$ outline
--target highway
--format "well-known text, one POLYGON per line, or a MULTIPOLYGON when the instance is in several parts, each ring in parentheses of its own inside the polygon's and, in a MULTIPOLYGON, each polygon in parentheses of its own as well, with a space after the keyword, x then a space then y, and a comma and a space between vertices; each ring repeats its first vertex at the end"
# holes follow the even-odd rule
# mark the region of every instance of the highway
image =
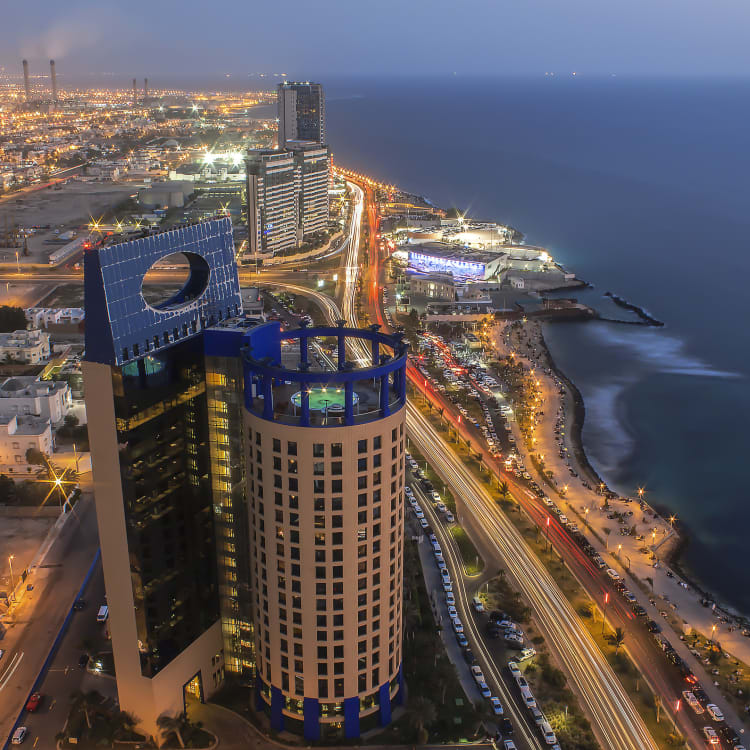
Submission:
MULTIPOLYGON (((657 747, 621 683, 566 598, 544 566, 488 493, 416 407, 410 402, 407 406, 407 426, 410 437, 423 455, 485 530, 498 555, 534 611, 536 620, 548 643, 554 644, 557 657, 568 675, 570 684, 582 700, 598 739, 609 750, 651 750, 657 747)), ((365 188, 368 195, 367 208, 371 227, 369 248, 371 281, 367 282, 366 296, 378 321, 382 323, 382 312, 378 295, 380 270, 375 239, 376 218, 371 189, 365 188)), ((344 314, 350 325, 357 326, 353 303, 358 273, 347 274, 347 288, 344 293, 344 314)), ((350 247, 348 267, 359 269, 358 261, 353 257, 354 247, 350 247)))

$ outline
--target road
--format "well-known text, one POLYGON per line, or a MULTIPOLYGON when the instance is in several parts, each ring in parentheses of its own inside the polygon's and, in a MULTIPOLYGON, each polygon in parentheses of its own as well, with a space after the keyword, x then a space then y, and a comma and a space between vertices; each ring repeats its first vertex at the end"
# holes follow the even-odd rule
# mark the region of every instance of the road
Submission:
POLYGON ((2 643, 5 653, 0 664, 0 738, 7 738, 18 716, 89 569, 98 549, 98 534, 93 496, 86 494, 76 505, 41 567, 32 572, 27 580, 34 588, 25 594, 6 625, 8 629, 2 643))
POLYGON ((39 689, 43 699, 40 710, 35 714, 24 713, 22 723, 29 731, 28 743, 42 750, 55 747, 55 736, 62 730, 69 712, 71 695, 80 690, 85 692, 95 690, 107 697, 116 698, 116 684, 114 678, 95 674, 79 667, 78 660, 83 651, 82 644, 87 640, 93 643, 100 637, 103 626, 95 621, 98 607, 105 599, 105 589, 101 562, 97 562, 93 574, 82 596, 88 603, 84 611, 76 612, 39 689))

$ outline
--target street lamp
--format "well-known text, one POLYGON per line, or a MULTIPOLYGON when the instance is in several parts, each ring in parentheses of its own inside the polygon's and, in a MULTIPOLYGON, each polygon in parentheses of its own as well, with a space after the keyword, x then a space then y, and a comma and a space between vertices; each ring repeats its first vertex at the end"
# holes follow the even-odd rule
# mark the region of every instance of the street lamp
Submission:
POLYGON ((618 557, 619 559, 622 548, 622 543, 618 544, 618 549, 617 554, 618 552, 618 557))
POLYGON ((639 487, 638 490, 639 500, 642 501, 643 499, 644 492, 644 488, 643 487, 639 487))
POLYGON ((606 620, 606 611, 609 600, 609 593, 605 593, 603 612, 602 629, 602 635, 604 635, 605 626, 606 620))
POLYGON ((10 555, 8 559, 9 563, 10 574, 11 586, 11 597, 14 602, 15 600, 15 589, 13 577, 12 560, 14 559, 14 555, 10 555))
POLYGON ((669 518, 670 528, 674 529, 673 528, 673 525, 676 520, 676 516, 675 515, 671 515, 669 518))
POLYGON ((715 633, 716 629, 716 625, 714 624, 712 626, 711 635, 711 639, 712 645, 714 642, 715 633))

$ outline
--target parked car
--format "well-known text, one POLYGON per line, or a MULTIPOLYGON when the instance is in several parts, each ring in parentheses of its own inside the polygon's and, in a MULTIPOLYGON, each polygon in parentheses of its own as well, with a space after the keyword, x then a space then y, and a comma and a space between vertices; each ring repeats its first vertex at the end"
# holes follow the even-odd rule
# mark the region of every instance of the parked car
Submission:
POLYGON ((33 713, 38 710, 42 700, 42 695, 38 692, 34 692, 29 698, 24 709, 28 712, 33 713))
POLYGON ((706 705, 706 709, 713 719, 718 722, 724 721, 724 715, 717 705, 710 703, 706 705))
POLYGON ((28 731, 25 726, 21 726, 16 729, 12 736, 11 743, 15 745, 20 745, 25 741, 28 731))

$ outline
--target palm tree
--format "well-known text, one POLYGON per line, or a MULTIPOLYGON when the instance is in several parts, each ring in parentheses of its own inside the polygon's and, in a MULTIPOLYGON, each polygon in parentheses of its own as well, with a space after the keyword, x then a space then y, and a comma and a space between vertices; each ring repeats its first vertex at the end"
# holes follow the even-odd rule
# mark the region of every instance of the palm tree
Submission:
POLYGON ((137 723, 136 718, 131 714, 125 711, 116 711, 108 717, 109 721, 110 736, 112 741, 127 735, 133 732, 137 723))
POLYGON ((425 726, 431 725, 437 719, 437 712, 434 704, 427 698, 423 696, 416 696, 410 703, 410 720, 416 729, 419 744, 426 744, 428 737, 428 733, 425 726))
POLYGON ((75 706, 83 712, 88 728, 92 728, 90 712, 95 711, 97 707, 101 704, 103 697, 98 691, 94 690, 84 692, 79 690, 74 692, 71 697, 75 706))
POLYGON ((501 500, 508 500, 510 494, 510 490, 507 481, 501 481, 499 487, 499 494, 501 500))
POLYGON ((614 632, 613 641, 615 648, 615 653, 617 653, 619 649, 623 644, 625 639, 625 632, 621 627, 617 627, 614 632))
POLYGON ((171 734, 175 734, 181 748, 185 748, 186 746, 183 738, 183 734, 188 727, 189 723, 186 713, 184 711, 173 716, 165 714, 157 718, 157 725, 159 728, 163 739, 167 740, 171 734))

